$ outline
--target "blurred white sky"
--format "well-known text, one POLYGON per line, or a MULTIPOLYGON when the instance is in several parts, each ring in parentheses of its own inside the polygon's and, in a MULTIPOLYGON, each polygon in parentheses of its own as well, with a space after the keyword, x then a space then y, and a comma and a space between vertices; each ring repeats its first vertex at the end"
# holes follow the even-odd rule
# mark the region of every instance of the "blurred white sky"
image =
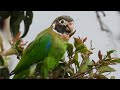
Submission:
MULTIPOLYGON (((103 18, 103 20, 105 23, 110 29, 113 33, 113 42, 117 45, 113 45, 111 38, 108 37, 106 32, 102 32, 100 29, 99 23, 98 23, 95 12, 93 11, 34 11, 34 16, 32 24, 29 31, 27 35, 24 39, 24 41, 28 41, 29 43, 33 40, 34 40, 37 34, 51 25, 51 24, 56 17, 63 15, 67 15, 71 16, 74 20, 75 22, 75 26, 77 31, 74 36, 74 37, 78 37, 79 36, 83 38, 88 37, 88 40, 86 42, 87 46, 90 47, 90 42, 92 39, 93 43, 94 44, 92 44, 95 49, 93 52, 95 53, 91 56, 91 59, 96 60, 98 59, 97 54, 100 49, 104 55, 105 53, 106 55, 106 51, 113 49, 117 50, 119 52, 115 53, 120 57, 120 40, 118 40, 118 37, 120 37, 120 17, 118 13, 114 11, 107 11, 105 12, 107 16, 103 18)), ((114 67, 117 71, 117 72, 110 74, 116 76, 116 78, 120 78, 120 65, 118 65, 114 67)), ((22 32, 24 28, 23 26, 23 22, 21 25, 21 30, 22 32)), ((73 38, 72 39, 71 37, 70 42, 73 43, 73 38)), ((13 65, 12 63, 13 67, 11 68, 14 68, 15 64, 13 65)))

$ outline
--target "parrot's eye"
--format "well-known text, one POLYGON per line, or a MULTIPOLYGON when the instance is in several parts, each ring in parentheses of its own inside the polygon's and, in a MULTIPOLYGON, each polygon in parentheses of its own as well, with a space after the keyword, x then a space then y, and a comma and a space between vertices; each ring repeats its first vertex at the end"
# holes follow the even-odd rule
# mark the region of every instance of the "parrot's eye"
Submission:
POLYGON ((66 21, 63 19, 59 21, 59 23, 64 24, 66 21))
POLYGON ((61 23, 64 23, 64 21, 61 21, 61 23))

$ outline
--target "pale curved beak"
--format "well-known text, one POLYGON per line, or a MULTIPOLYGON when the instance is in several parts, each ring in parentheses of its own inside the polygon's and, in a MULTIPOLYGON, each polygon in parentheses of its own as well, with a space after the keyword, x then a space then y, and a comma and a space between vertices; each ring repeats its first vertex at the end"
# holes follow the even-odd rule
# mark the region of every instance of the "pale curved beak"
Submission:
POLYGON ((67 25, 69 29, 68 29, 70 32, 69 36, 71 37, 76 31, 74 24, 74 22, 68 22, 68 25, 67 25))

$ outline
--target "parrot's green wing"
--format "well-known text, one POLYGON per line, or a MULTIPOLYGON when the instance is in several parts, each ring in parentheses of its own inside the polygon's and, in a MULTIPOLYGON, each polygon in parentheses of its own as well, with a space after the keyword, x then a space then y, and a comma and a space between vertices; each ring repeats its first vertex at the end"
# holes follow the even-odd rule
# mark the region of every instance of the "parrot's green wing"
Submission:
POLYGON ((24 53, 21 59, 13 71, 14 73, 15 74, 16 74, 22 71, 23 70, 27 69, 32 65, 35 63, 40 62, 38 61, 43 61, 45 57, 47 57, 49 52, 51 48, 52 41, 52 37, 50 33, 49 32, 49 28, 45 30, 39 34, 36 38, 29 46, 29 48, 28 46, 24 53))

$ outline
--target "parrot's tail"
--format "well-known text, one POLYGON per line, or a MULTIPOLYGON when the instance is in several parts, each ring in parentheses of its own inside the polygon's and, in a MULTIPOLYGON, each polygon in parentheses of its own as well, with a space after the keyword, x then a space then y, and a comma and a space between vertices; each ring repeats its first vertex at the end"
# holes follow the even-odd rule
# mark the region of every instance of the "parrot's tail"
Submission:
POLYGON ((13 71, 8 75, 10 76, 14 74, 14 71, 13 71))

